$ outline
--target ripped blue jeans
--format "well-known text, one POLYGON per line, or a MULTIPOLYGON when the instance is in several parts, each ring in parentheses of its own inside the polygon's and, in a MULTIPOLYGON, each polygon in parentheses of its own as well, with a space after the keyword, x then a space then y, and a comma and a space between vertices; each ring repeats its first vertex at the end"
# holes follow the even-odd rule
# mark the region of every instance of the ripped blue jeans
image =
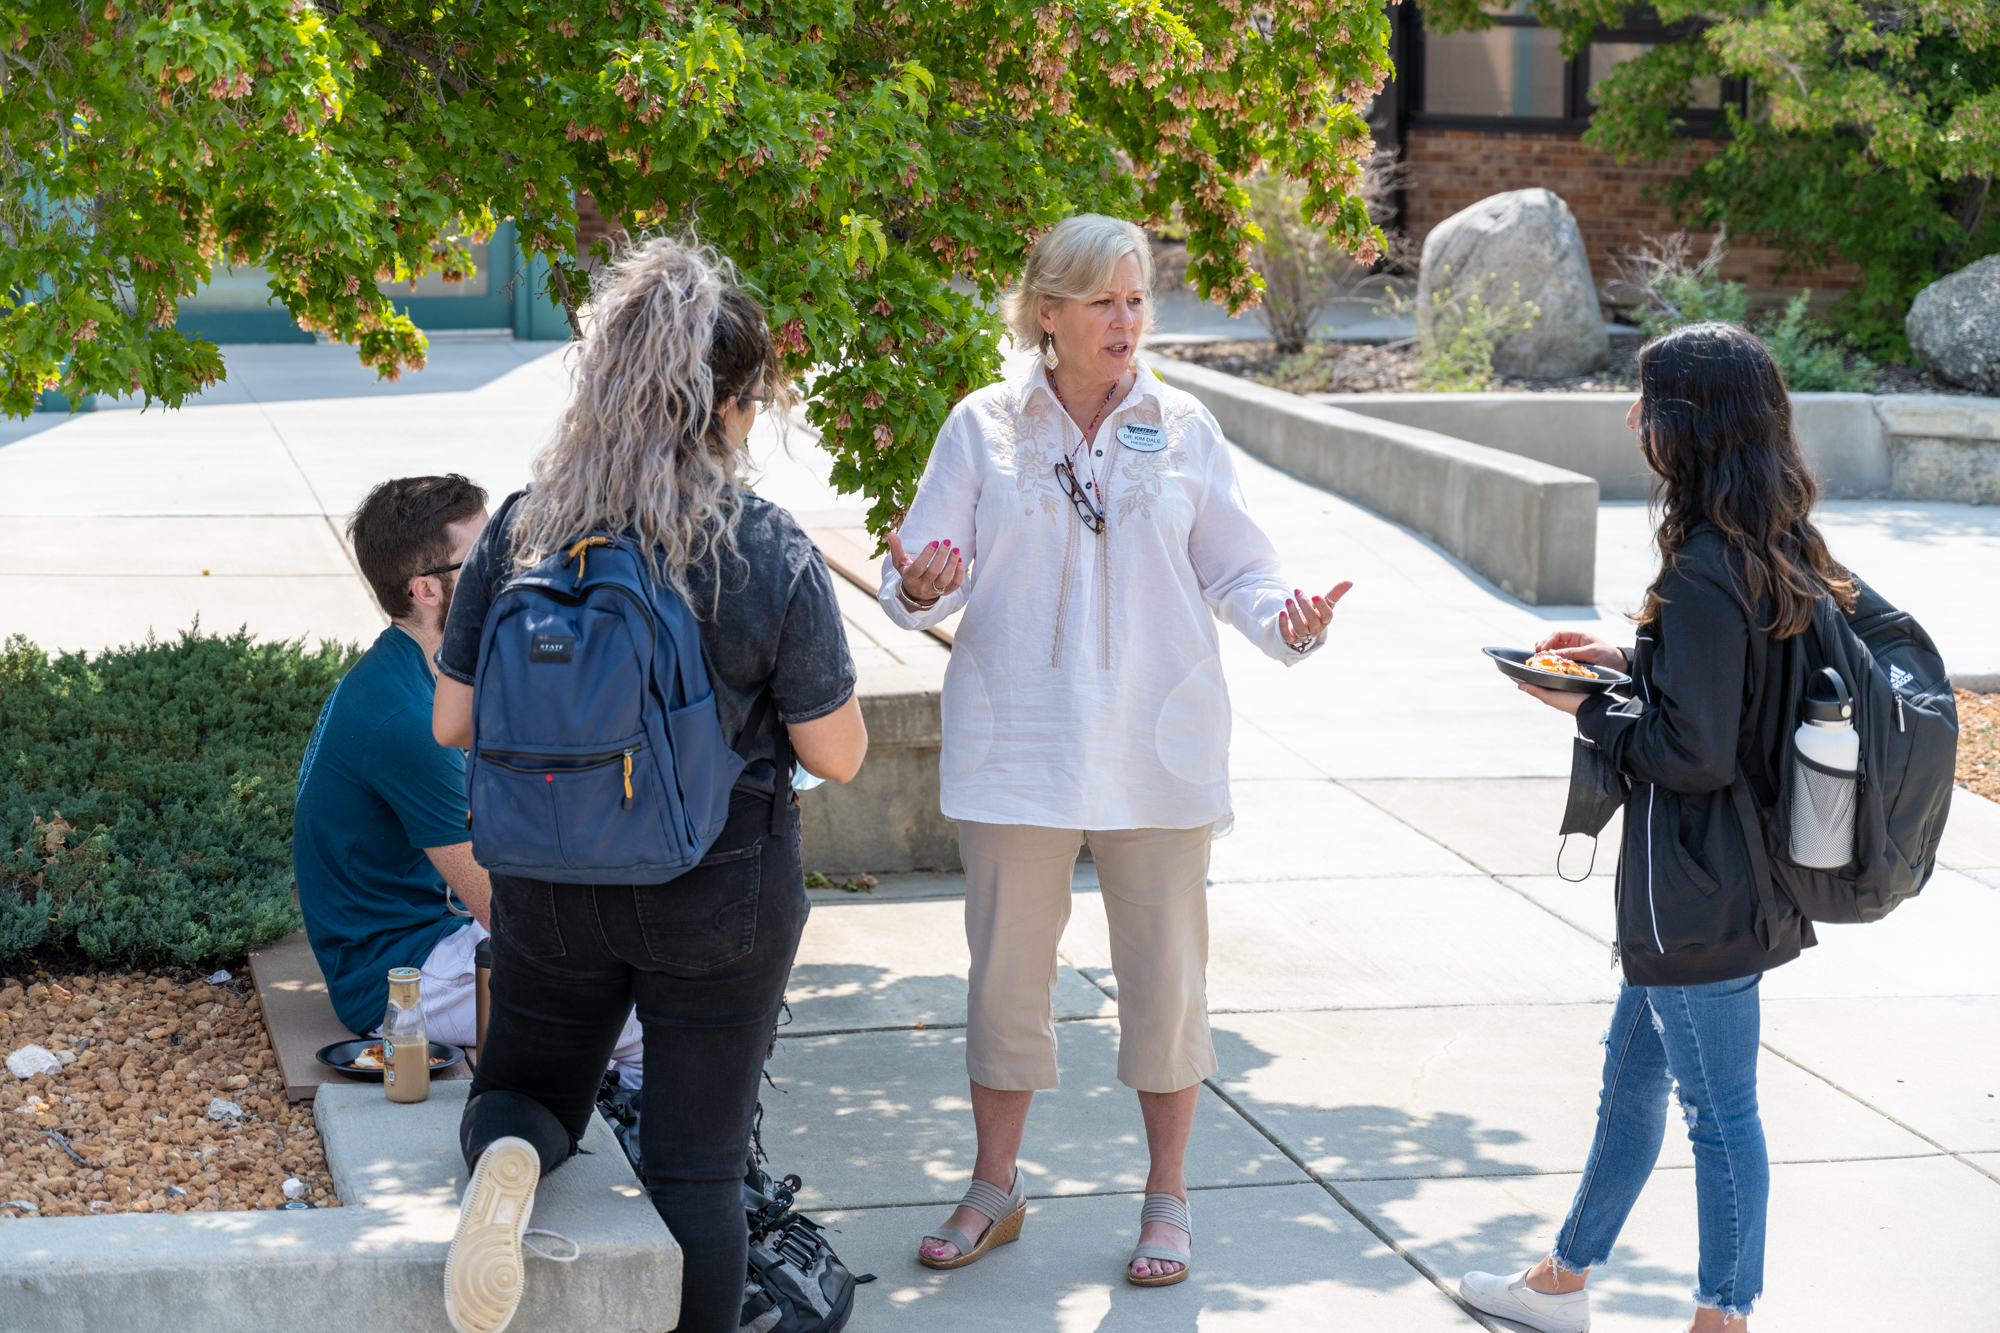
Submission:
POLYGON ((1756 1076, 1760 1034, 1759 977, 1688 987, 1622 987, 1608 1032, 1596 1131, 1577 1194, 1551 1252, 1556 1266, 1573 1272, 1603 1264, 1657 1162, 1664 1138, 1670 1092, 1677 1094, 1694 1152, 1699 1234, 1697 1304, 1746 1318, 1762 1289, 1769 1174, 1765 1139, 1758 1110, 1756 1076))

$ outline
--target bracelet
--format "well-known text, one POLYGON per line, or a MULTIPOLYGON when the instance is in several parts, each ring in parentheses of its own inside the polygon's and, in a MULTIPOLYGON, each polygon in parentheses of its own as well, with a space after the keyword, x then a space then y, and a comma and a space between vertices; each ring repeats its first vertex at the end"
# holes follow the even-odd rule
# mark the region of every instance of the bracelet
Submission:
POLYGON ((898 598, 908 609, 919 612, 926 611, 935 607, 941 599, 942 595, 936 596, 926 602, 919 602, 909 596, 899 580, 897 592, 898 598))

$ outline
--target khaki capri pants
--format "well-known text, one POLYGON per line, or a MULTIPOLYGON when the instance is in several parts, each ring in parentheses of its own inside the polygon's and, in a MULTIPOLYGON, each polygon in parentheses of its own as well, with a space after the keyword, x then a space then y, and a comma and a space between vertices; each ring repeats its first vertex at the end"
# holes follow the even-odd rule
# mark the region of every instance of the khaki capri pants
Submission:
POLYGON ((1058 1080, 1052 1000, 1057 981, 1057 947, 1071 912, 1073 866, 1086 840, 1096 863, 1118 991, 1119 1081, 1139 1091, 1170 1094, 1195 1085, 1218 1069, 1205 1005, 1205 968, 1209 944, 1205 894, 1212 828, 1093 831, 959 821, 959 844, 967 881, 965 920, 971 957, 966 1062, 971 1080, 999 1091, 1055 1088, 1058 1080))

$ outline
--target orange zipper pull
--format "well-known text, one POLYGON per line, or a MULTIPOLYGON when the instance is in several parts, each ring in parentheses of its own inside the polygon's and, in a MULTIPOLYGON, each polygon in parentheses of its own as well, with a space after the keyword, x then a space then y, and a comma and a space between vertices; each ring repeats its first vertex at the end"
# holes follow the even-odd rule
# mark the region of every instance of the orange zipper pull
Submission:
POLYGON ((633 792, 631 783, 632 765, 632 751, 627 749, 624 753, 623 767, 624 783, 624 796, 621 809, 630 810, 633 805, 633 792))

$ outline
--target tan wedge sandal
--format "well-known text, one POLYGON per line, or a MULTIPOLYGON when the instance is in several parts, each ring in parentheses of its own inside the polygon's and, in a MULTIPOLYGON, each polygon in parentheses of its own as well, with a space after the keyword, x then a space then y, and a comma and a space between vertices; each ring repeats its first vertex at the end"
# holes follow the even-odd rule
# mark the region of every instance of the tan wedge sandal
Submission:
POLYGON ((1187 1202, 1171 1194, 1154 1193, 1146 1195, 1142 1206, 1141 1227, 1156 1222, 1162 1222, 1187 1232, 1190 1238, 1189 1249, 1177 1250, 1158 1245, 1138 1244, 1126 1264, 1126 1279, 1133 1285, 1144 1287, 1163 1287, 1184 1281, 1191 1273, 1191 1215, 1187 1202), (1150 1259, 1180 1264, 1178 1271, 1160 1276, 1141 1277, 1131 1273, 1131 1264, 1140 1259, 1150 1259))
POLYGON ((1025 1217, 1026 1204, 1024 1186, 1017 1168, 1011 1192, 1003 1192, 989 1182, 973 1179, 960 1204, 988 1218, 990 1223, 976 1244, 960 1230, 944 1226, 926 1233, 920 1240, 940 1240, 956 1247, 959 1254, 949 1259, 935 1259, 923 1253, 920 1245, 918 1260, 929 1268, 944 1270, 953 1269, 975 1262, 993 1248, 1017 1240, 1025 1217))

